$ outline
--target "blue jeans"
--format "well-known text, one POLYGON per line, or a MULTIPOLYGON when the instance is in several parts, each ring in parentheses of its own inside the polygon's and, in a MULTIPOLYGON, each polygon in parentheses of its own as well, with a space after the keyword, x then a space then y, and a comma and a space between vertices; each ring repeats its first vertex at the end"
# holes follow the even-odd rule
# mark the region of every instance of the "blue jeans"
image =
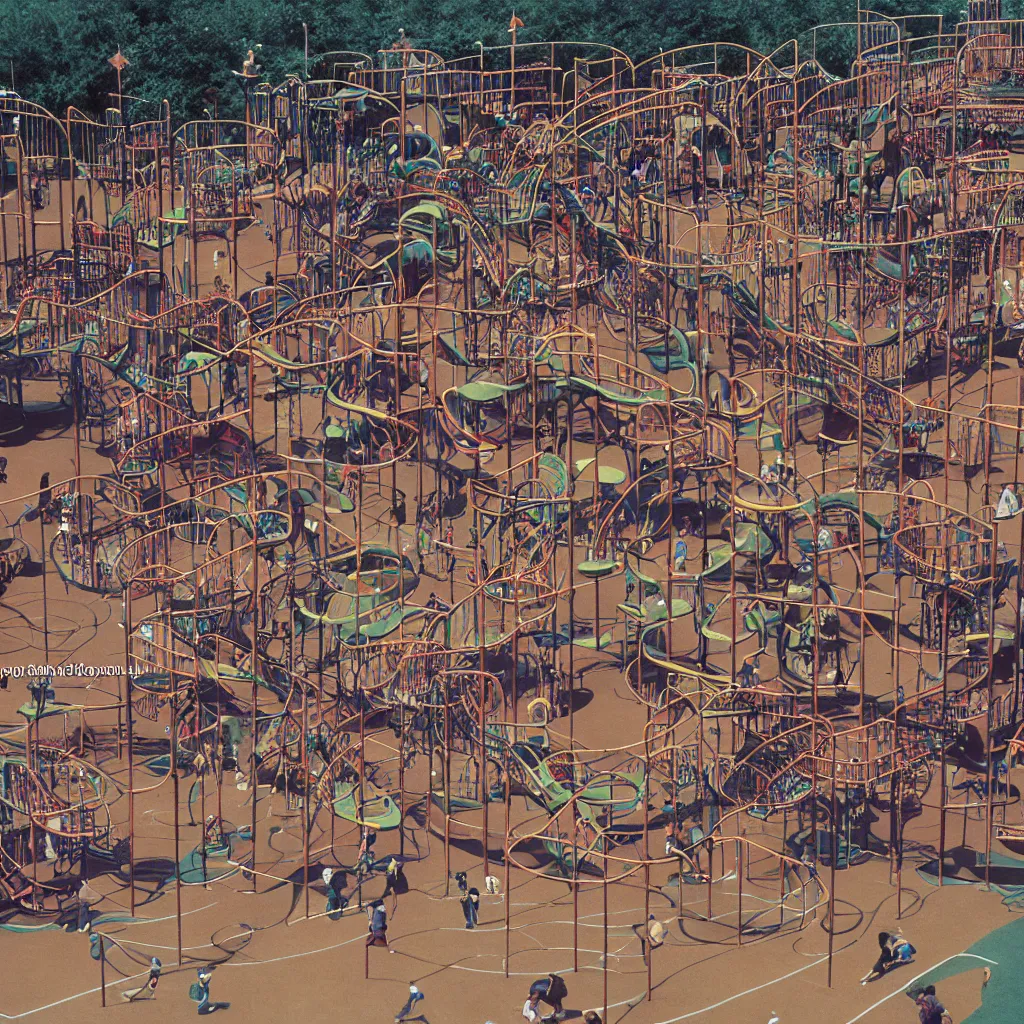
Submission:
POLYGON ((895 958, 898 963, 909 963, 917 950, 908 942, 904 942, 894 950, 895 958))
POLYGON ((342 913, 348 903, 348 899, 332 892, 328 897, 326 907, 328 915, 331 920, 338 920, 342 915, 342 913))
POLYGON ((422 992, 411 993, 407 1001, 396 1016, 396 1021, 401 1021, 407 1018, 412 1011, 417 1002, 425 998, 422 992))

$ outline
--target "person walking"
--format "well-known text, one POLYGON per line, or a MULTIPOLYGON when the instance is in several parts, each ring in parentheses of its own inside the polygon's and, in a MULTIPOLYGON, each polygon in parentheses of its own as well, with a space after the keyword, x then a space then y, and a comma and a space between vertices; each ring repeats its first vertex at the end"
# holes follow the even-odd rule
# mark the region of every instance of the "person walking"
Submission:
POLYGON ((656 919, 654 914, 650 914, 647 924, 632 925, 632 929, 639 939, 641 946, 641 953, 646 966, 648 949, 652 950, 660 947, 665 942, 666 930, 665 925, 656 919))
POLYGON ((363 826, 360 846, 357 853, 356 869, 358 874, 363 875, 368 874, 372 871, 375 864, 374 847, 377 837, 376 829, 370 826, 363 826))
POLYGON ((141 999, 154 999, 162 968, 162 964, 159 958, 152 957, 148 978, 145 984, 139 987, 123 991, 120 996, 126 1001, 131 1002, 141 999))
POLYGON ((688 547, 684 538, 681 536, 676 540, 674 558, 674 568, 676 572, 684 572, 686 568, 686 564, 688 555, 688 547))
POLYGON ((200 967, 197 971, 197 980, 193 985, 190 991, 190 996, 198 1002, 197 1011, 201 1016, 210 1012, 210 1004, 209 997, 212 974, 210 970, 200 967))
POLYGON ((395 1017, 395 1024, 397 1024, 408 1019, 417 1003, 423 1000, 425 996, 414 983, 410 983, 409 990, 409 997, 404 1005, 395 1017))
POLYGON ((385 899, 391 894, 394 898, 392 909, 393 914, 397 906, 398 894, 408 891, 402 864, 393 856, 386 865, 385 876, 385 889, 380 899, 385 899))
POLYGON ((87 880, 83 880, 80 886, 78 894, 78 914, 77 929, 79 933, 88 933, 91 928, 91 907, 103 898, 94 890, 90 886, 87 880))
POLYGON ((464 915, 466 929, 473 929, 478 925, 480 897, 479 890, 475 887, 469 887, 461 897, 460 901, 464 915))
POLYGON ((123 999, 130 1002, 140 999, 154 999, 162 969, 162 963, 160 959, 152 956, 148 977, 145 984, 134 989, 126 990, 121 993, 123 999))

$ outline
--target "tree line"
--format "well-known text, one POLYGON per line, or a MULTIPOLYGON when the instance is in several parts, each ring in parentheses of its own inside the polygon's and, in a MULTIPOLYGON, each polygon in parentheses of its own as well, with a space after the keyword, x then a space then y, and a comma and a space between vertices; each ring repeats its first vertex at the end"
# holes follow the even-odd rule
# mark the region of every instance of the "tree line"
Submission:
MULTIPOLYGON (((121 81, 132 121, 157 116, 162 99, 169 99, 175 119, 202 117, 216 97, 220 116, 240 116, 243 95, 231 70, 240 70, 247 48, 255 48, 263 79, 274 82, 305 73, 307 49, 313 69, 319 54, 342 50, 372 53, 395 42, 401 28, 412 43, 452 58, 477 52, 478 45, 507 47, 511 1, 507 10, 489 0, 0 0, 0 63, 0 81, 28 99, 61 114, 70 104, 97 118, 116 101, 117 75, 107 59, 119 49, 129 62, 121 81)), ((694 43, 725 41, 767 52, 798 36, 802 55, 814 54, 831 72, 845 73, 853 52, 854 30, 847 26, 807 34, 813 26, 847 22, 857 17, 851 0, 675 0, 615 0, 599 4, 589 0, 517 0, 514 11, 524 23, 518 42, 557 40, 608 43, 638 60, 694 43)), ((930 6, 910 12, 900 0, 877 0, 872 9, 895 16, 917 13, 943 14, 948 25, 961 18, 960 0, 930 0, 930 6)), ((1019 16, 1024 0, 1004 3, 1004 17, 1019 16)), ((915 31, 934 32, 927 22, 918 22, 915 31)))

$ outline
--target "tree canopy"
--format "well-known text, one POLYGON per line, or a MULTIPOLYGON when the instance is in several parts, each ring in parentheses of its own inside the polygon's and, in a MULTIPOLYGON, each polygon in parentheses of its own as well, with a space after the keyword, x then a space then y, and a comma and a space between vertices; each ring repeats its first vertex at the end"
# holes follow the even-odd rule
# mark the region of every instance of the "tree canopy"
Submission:
MULTIPOLYGON (((156 116, 161 99, 168 99, 176 118, 200 116, 212 101, 209 87, 217 89, 221 115, 238 116, 243 100, 230 70, 239 70, 247 48, 255 47, 262 78, 274 82, 303 72, 307 24, 309 57, 339 49, 371 53, 394 42, 401 27, 413 44, 452 57, 475 53, 478 39, 486 46, 507 46, 512 3, 505 9, 483 0, 0 0, 0 59, 6 58, 1 79, 12 73, 14 88, 24 97, 57 113, 71 104, 96 117, 113 102, 117 77, 107 60, 119 48, 130 63, 123 76, 123 92, 133 98, 132 120, 156 116)), ((852 53, 853 29, 826 29, 804 36, 812 27, 855 20, 857 11, 849 0, 735 0, 729 3, 593 2, 589 0, 517 0, 514 10, 524 23, 518 42, 557 40, 607 43, 638 59, 694 43, 726 41, 769 52, 794 37, 833 70, 844 71, 852 53)), ((942 13, 949 24, 959 19, 961 0, 938 0, 911 12, 898 0, 879 0, 872 9, 895 16, 942 13)), ((1024 0, 1004 4, 1004 17, 1019 16, 1024 0)))

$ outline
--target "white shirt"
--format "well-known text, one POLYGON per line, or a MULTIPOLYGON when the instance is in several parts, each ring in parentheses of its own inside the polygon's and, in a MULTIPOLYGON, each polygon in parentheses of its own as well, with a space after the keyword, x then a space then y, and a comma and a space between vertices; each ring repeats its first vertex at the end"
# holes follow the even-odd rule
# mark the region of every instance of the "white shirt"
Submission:
POLYGON ((532 1005, 529 999, 524 1004, 522 1015, 526 1020, 532 1022, 539 1021, 541 1018, 540 1014, 535 1007, 532 1005))

